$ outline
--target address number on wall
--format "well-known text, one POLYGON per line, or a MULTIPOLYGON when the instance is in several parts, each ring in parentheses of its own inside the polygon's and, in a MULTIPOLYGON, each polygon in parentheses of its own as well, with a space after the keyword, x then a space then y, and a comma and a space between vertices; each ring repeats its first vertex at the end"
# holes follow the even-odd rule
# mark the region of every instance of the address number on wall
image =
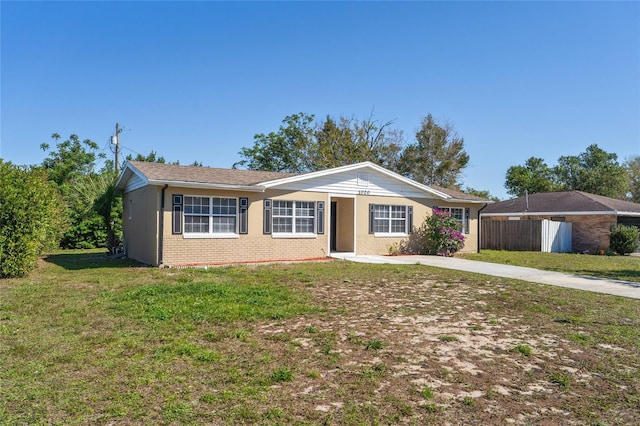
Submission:
POLYGON ((358 193, 358 195, 370 195, 371 190, 359 190, 358 193))

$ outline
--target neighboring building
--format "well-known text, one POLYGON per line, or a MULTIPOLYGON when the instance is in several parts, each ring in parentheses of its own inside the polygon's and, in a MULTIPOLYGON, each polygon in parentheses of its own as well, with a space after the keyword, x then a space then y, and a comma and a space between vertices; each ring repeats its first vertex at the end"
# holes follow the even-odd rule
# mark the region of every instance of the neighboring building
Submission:
POLYGON ((588 252, 595 253, 609 248, 609 239, 611 227, 617 224, 626 224, 640 227, 640 204, 633 203, 579 191, 566 191, 562 192, 553 192, 537 193, 489 205, 481 211, 481 220, 513 220, 544 219, 572 223, 572 249, 576 252, 588 252))
POLYGON ((391 245, 408 237, 415 227, 419 226, 434 207, 447 208, 460 222, 467 237, 464 252, 477 252, 478 212, 489 201, 455 191, 439 190, 423 185, 369 162, 355 164, 311 173, 295 174, 185 166, 129 161, 117 181, 117 187, 123 191, 123 224, 124 246, 127 256, 147 264, 165 266, 187 266, 326 258, 333 252, 347 252, 357 254, 386 254, 391 245))

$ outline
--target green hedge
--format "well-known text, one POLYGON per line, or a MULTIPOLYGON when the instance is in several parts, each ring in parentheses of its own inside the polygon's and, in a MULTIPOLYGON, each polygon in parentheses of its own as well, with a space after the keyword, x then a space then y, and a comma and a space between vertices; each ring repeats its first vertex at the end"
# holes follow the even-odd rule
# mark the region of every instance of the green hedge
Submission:
POLYGON ((65 215, 61 212, 63 205, 55 187, 49 182, 47 173, 43 170, 18 167, 0 160, 0 277, 10 277, 23 276, 34 268, 38 256, 45 250, 56 246, 66 226, 65 215))
POLYGON ((612 227, 610 238, 610 249, 621 255, 629 254, 635 251, 638 247, 640 234, 640 230, 636 226, 618 225, 612 227))

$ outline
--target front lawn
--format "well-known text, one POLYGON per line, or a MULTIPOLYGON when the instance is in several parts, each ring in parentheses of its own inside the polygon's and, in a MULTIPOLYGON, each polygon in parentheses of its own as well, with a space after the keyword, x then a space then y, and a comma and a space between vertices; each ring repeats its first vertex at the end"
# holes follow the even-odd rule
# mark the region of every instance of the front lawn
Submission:
POLYGON ((107 260, 102 253, 71 252, 52 255, 25 279, 0 280, 0 424, 346 424, 633 424, 640 416, 640 301, 631 299, 413 265, 370 265, 338 261, 318 263, 217 268, 205 270, 146 268, 125 260, 107 260))
POLYGON ((459 254, 455 256, 466 259, 519 266, 529 267, 546 270, 571 273, 625 281, 640 282, 640 257, 626 256, 606 256, 560 253, 527 252, 517 251, 483 250, 479 254, 459 254))

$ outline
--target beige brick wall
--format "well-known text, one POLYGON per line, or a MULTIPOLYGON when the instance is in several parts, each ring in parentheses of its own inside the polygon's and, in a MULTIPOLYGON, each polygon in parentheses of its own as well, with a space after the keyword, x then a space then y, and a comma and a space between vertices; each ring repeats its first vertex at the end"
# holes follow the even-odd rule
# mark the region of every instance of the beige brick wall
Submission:
MULTIPOLYGON (((166 196, 169 201, 172 194, 203 196, 233 196, 249 198, 248 221, 248 234, 240 235, 236 238, 186 238, 182 235, 172 235, 170 226, 165 226, 163 264, 168 265, 190 265, 219 264, 239 262, 294 260, 326 257, 328 244, 327 209, 325 205, 325 233, 311 238, 275 238, 271 235, 263 235, 263 198, 274 198, 301 201, 327 201, 327 194, 277 191, 271 191, 266 194, 250 192, 233 192, 209 190, 168 189, 166 196)), ((167 208, 165 214, 165 223, 171 224, 171 210, 167 208)))
MULTIPOLYGON (((160 263, 170 266, 220 264, 242 262, 297 260, 327 257, 329 253, 330 223, 329 217, 331 199, 339 202, 338 220, 338 249, 353 250, 353 240, 356 239, 356 254, 386 254, 392 244, 401 242, 405 237, 378 237, 368 233, 369 204, 413 205, 414 211, 414 227, 420 226, 433 205, 442 204, 432 199, 408 199, 389 197, 359 195, 354 198, 331 197, 324 193, 280 191, 270 190, 264 193, 178 188, 168 187, 165 192, 165 205, 161 260, 158 255, 158 239, 161 226, 159 214, 161 199, 161 187, 149 186, 128 193, 123 197, 124 209, 123 223, 128 256, 145 263, 156 265, 160 263), (187 238, 183 235, 172 235, 172 198, 173 194, 198 196, 247 197, 249 201, 248 220, 249 233, 232 238, 187 238), (325 233, 309 238, 280 238, 263 234, 263 198, 325 202, 325 233), (356 229, 352 230, 354 214, 356 219, 356 229)), ((465 252, 477 252, 477 211, 480 206, 451 203, 451 207, 471 207, 470 233, 466 235, 465 252)))
POLYGON ((391 245, 406 240, 407 237, 392 237, 376 236, 369 233, 368 223, 369 219, 369 204, 410 205, 414 206, 414 211, 413 224, 416 228, 422 225, 426 217, 432 213, 432 206, 436 205, 450 207, 470 208, 470 232, 465 235, 465 246, 461 252, 468 252, 473 253, 477 252, 477 247, 478 243, 477 239, 478 211, 483 205, 445 204, 441 201, 430 199, 410 199, 407 201, 404 199, 392 197, 358 196, 357 205, 357 227, 356 231, 357 239, 357 243, 356 254, 387 254, 391 245))

